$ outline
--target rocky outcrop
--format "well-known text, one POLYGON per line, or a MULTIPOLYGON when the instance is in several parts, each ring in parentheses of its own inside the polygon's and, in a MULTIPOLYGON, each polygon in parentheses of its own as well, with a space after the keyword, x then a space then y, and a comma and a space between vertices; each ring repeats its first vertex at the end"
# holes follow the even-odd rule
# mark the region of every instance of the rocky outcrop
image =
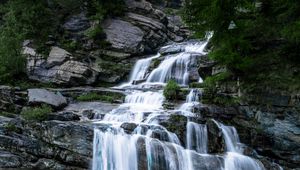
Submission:
POLYGON ((94 83, 96 79, 98 74, 92 67, 87 64, 80 62, 71 60, 71 54, 63 49, 57 47, 53 47, 47 59, 36 53, 34 49, 29 47, 24 47, 23 53, 27 58, 27 73, 30 79, 31 79, 47 83, 52 83, 66 85, 73 85, 71 86, 86 84, 90 84, 94 83))
POLYGON ((60 108, 68 104, 66 98, 59 94, 56 94, 47 90, 43 89, 28 89, 28 100, 29 104, 47 104, 52 106, 56 108, 60 108))

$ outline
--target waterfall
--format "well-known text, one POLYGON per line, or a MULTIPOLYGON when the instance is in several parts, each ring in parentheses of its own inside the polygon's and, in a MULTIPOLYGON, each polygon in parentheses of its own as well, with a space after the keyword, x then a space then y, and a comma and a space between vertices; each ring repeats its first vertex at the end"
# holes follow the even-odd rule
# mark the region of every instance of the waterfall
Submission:
POLYGON ((133 85, 135 81, 147 80, 140 85, 150 85, 163 84, 172 79, 176 80, 180 85, 187 85, 189 81, 190 68, 194 63, 193 57, 206 54, 204 50, 211 35, 204 42, 181 44, 183 50, 176 54, 166 55, 164 59, 149 75, 149 68, 153 59, 161 57, 160 54, 144 59, 139 60, 135 65, 131 74, 129 81, 118 87, 125 89, 127 94, 123 104, 105 115, 102 120, 95 121, 93 148, 93 170, 264 170, 262 164, 258 161, 242 154, 239 138, 235 128, 216 122, 222 131, 226 146, 226 152, 219 154, 208 154, 208 130, 206 124, 197 124, 197 117, 194 109, 201 104, 201 99, 202 91, 199 89, 191 89, 189 93, 186 97, 186 101, 176 110, 172 110, 164 109, 163 105, 165 101, 162 90, 160 86, 154 86, 146 89, 144 86, 133 85), (182 123, 180 119, 178 122, 168 122, 170 118, 174 114, 185 117, 188 121, 177 127, 177 123, 182 123))

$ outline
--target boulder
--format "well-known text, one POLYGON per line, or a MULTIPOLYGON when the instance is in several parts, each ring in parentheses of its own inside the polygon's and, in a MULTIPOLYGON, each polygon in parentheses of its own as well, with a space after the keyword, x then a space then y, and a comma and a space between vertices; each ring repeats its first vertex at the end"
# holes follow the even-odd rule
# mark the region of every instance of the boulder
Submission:
POLYGON ((90 23, 88 19, 85 15, 84 13, 79 13, 81 14, 74 15, 72 16, 64 23, 63 28, 68 31, 73 32, 77 32, 85 30, 89 28, 90 27, 90 23))
POLYGON ((87 65, 83 63, 76 61, 68 61, 61 65, 56 72, 54 79, 54 82, 58 84, 71 84, 75 85, 84 84, 91 84, 95 82, 96 78, 96 77, 98 73, 91 68, 87 65))
POLYGON ((49 57, 47 59, 47 67, 50 68, 56 65, 60 65, 62 64, 71 57, 71 54, 65 50, 58 47, 52 47, 51 51, 50 52, 49 57))
POLYGON ((117 50, 123 51, 127 53, 140 53, 144 51, 144 47, 142 44, 143 39, 144 35, 143 31, 139 28, 135 26, 128 22, 118 19, 108 19, 103 23, 103 27, 105 34, 106 32, 107 40, 110 44, 111 43, 112 47, 116 49, 117 50))
POLYGON ((28 100, 29 104, 47 104, 52 106, 56 108, 59 108, 64 106, 68 103, 67 102, 66 98, 59 94, 56 94, 45 89, 28 89, 28 100))

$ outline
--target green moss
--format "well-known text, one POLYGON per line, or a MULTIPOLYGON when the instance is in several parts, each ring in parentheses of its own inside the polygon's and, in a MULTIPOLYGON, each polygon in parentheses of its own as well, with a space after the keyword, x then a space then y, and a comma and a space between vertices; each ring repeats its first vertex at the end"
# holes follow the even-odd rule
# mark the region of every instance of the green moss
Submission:
POLYGON ((170 79, 164 89, 163 93, 166 98, 166 99, 171 100, 176 100, 178 99, 178 95, 180 88, 180 86, 175 82, 177 81, 171 80, 170 79))
POLYGON ((189 84, 189 87, 192 88, 204 88, 205 84, 203 83, 193 82, 189 84))
POLYGON ((21 112, 21 116, 25 119, 27 120, 40 121, 46 120, 48 116, 49 115, 47 114, 52 112, 52 108, 50 106, 46 105, 43 105, 39 107, 31 107, 26 109, 21 112))

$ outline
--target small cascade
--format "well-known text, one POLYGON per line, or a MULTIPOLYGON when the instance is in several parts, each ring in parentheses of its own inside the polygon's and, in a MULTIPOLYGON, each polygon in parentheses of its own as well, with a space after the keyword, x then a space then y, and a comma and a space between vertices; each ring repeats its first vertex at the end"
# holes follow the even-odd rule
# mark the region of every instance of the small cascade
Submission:
POLYGON ((136 135, 128 135, 123 132, 120 128, 114 132, 110 129, 105 132, 100 131, 99 129, 95 129, 94 132, 93 165, 93 170, 138 170, 137 162, 138 158, 136 147, 137 142, 140 136, 136 135))
POLYGON ((222 124, 221 123, 221 127, 225 142, 226 146, 227 153, 228 152, 236 152, 240 153, 244 152, 238 147, 238 145, 240 142, 238 134, 235 128, 231 126, 226 126, 222 124))
POLYGON ((163 101, 165 100, 164 97, 161 92, 152 92, 148 91, 148 92, 133 91, 131 94, 127 95, 125 99, 125 103, 119 106, 119 108, 115 109, 109 113, 104 116, 103 121, 110 122, 134 122, 138 123, 143 121, 146 113, 158 111, 162 108, 163 101))
POLYGON ((135 64, 133 69, 130 75, 130 77, 129 82, 125 83, 118 87, 123 88, 129 86, 130 86, 135 82, 133 81, 138 81, 146 79, 147 72, 153 59, 161 57, 160 56, 159 52, 157 55, 147 58, 138 60, 135 64))
POLYGON ((186 103, 198 102, 200 101, 200 97, 202 94, 202 92, 198 89, 191 89, 191 90, 186 99, 186 103))
POLYGON ((202 94, 201 90, 197 89, 191 89, 191 90, 187 96, 186 98, 186 102, 182 105, 181 106, 179 109, 180 111, 184 112, 184 113, 186 116, 191 115, 193 116, 193 107, 199 105, 200 103, 200 99, 202 94))
POLYGON ((188 70, 191 58, 190 54, 184 53, 180 53, 175 56, 167 57, 157 68, 152 71, 147 80, 147 82, 152 83, 165 83, 169 80, 174 79, 178 84, 183 85, 187 85, 188 81, 188 74, 189 74, 188 70))
POLYGON ((187 149, 194 150, 198 152, 199 153, 207 153, 208 138, 207 133, 207 129, 206 125, 203 125, 192 122, 188 122, 187 125, 187 140, 186 138, 187 144, 187 149))
POLYGON ((222 130, 223 136, 225 141, 226 147, 227 152, 224 159, 225 159, 225 170, 250 170, 248 169, 255 170, 263 170, 265 169, 262 163, 258 162, 258 161, 247 156, 243 155, 243 151, 239 146, 240 143, 238 134, 235 128, 231 126, 226 126, 218 122, 216 122, 222 130))
POLYGON ((225 157, 225 166, 224 170, 263 170, 265 169, 261 163, 247 156, 245 156, 241 154, 234 152, 228 152, 225 157))

